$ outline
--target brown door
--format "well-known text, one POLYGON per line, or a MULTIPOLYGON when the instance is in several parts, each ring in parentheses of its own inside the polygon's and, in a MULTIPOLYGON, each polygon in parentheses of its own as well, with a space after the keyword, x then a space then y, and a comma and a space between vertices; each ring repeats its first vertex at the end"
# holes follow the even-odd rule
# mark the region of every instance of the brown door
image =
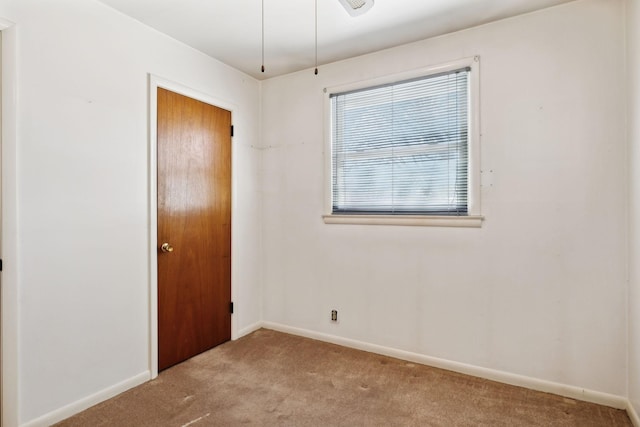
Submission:
POLYGON ((157 99, 158 205, 158 326, 159 370, 167 368, 226 341, 231 338, 231 138, 231 112, 158 87, 157 99))

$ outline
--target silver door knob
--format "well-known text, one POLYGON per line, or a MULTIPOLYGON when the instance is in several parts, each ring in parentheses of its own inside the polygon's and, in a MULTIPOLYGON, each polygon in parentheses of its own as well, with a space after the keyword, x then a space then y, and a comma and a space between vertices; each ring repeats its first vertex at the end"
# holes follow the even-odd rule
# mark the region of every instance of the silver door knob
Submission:
POLYGON ((174 248, 168 243, 163 243, 161 246, 162 253, 163 252, 168 253, 173 252, 174 248))

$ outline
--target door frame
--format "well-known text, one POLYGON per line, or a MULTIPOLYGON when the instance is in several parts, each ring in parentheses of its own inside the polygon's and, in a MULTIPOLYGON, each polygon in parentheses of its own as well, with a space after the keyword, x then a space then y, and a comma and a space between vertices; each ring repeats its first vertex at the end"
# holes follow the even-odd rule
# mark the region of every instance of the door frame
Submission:
POLYGON ((17 31, 15 23, 0 17, 0 30, 2 34, 1 70, 2 100, 2 135, 0 145, 2 151, 0 171, 2 175, 0 195, 2 212, 0 249, 3 263, 1 290, 2 294, 0 311, 1 319, 0 339, 2 356, 1 376, 1 413, 0 426, 17 426, 19 418, 18 383, 19 370, 18 349, 19 332, 18 265, 17 163, 17 31))
MULTIPOLYGON (((238 107, 234 104, 203 92, 149 73, 148 77, 149 97, 149 149, 148 168, 149 174, 148 199, 149 221, 148 237, 149 247, 149 368, 152 380, 158 376, 158 304, 157 242, 157 89, 160 87, 231 112, 232 127, 235 120, 238 107)), ((231 161, 231 236, 231 300, 237 303, 237 295, 234 280, 237 276, 237 251, 234 239, 238 222, 237 217, 237 145, 232 138, 231 161)), ((231 340, 237 339, 237 316, 231 315, 231 340)))

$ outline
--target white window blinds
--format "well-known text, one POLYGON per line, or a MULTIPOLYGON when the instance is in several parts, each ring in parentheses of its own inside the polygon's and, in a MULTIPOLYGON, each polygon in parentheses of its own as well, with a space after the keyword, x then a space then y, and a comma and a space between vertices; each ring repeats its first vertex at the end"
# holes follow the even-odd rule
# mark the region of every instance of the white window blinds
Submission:
POLYGON ((337 214, 467 215, 468 161, 469 76, 470 67, 453 71, 385 85, 331 95, 332 133, 332 213, 337 214))

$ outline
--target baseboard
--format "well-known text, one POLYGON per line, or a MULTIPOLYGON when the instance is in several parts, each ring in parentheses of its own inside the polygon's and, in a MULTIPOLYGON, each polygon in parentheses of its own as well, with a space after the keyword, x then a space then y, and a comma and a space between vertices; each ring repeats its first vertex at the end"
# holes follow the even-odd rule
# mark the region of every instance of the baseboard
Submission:
POLYGON ((80 412, 132 388, 148 381, 151 377, 148 370, 113 386, 107 388, 92 395, 82 399, 23 424, 22 427, 44 427, 49 426, 72 416, 80 412))
POLYGON ((263 322, 259 321, 240 330, 238 333, 237 337, 233 339, 237 339, 249 334, 263 327, 263 322))
MULTIPOLYGON (((396 358, 478 377, 503 383, 558 395, 620 409, 625 409, 635 427, 640 427, 640 419, 635 409, 628 399, 623 397, 543 380, 451 361, 341 337, 271 322, 257 322, 239 331, 239 338, 261 328, 265 328, 318 340, 360 350, 396 358)), ((45 427, 54 424, 134 387, 146 382, 150 379, 150 372, 147 371, 92 395, 23 424, 22 427, 45 427)))
POLYGON ((589 402, 615 408, 628 410, 629 406, 628 400, 623 397, 563 384, 510 373, 447 360, 359 341, 304 329, 292 327, 272 322, 263 322, 262 327, 282 332, 314 339, 356 349, 443 369, 503 383, 589 402))
POLYGON ((629 400, 627 403, 626 411, 634 426, 635 427, 640 427, 640 418, 633 405, 629 400))

